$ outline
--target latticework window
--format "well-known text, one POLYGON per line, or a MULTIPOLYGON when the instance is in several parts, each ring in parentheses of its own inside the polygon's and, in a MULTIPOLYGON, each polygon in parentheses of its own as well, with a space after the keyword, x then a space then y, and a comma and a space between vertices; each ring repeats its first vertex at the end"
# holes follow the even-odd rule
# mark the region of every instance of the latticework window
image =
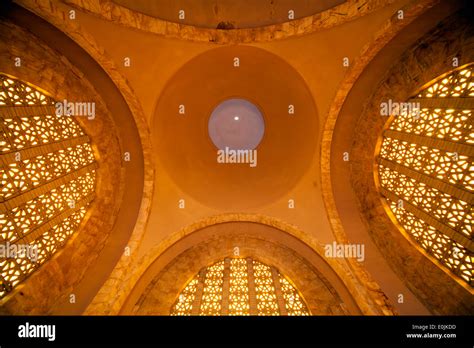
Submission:
POLYGON ((381 192, 387 201, 391 211, 406 234, 452 273, 473 287, 473 263, 474 259, 473 230, 474 222, 473 213, 474 191, 474 119, 472 115, 474 104, 474 65, 468 65, 437 79, 411 99, 409 103, 418 103, 420 109, 395 115, 388 128, 384 133, 378 160, 378 170, 381 192))
POLYGON ((251 258, 226 258, 224 260, 202 269, 184 288, 171 309, 171 315, 266 315, 270 316, 287 315, 310 315, 307 307, 302 297, 296 289, 276 268, 266 265, 251 258))
POLYGON ((74 118, 67 116, 57 116, 53 99, 31 86, 14 78, 0 74, 0 192, 0 298, 4 296, 39 267, 64 245, 73 232, 78 228, 86 213, 87 207, 94 198, 96 169, 96 164, 89 139, 74 118))

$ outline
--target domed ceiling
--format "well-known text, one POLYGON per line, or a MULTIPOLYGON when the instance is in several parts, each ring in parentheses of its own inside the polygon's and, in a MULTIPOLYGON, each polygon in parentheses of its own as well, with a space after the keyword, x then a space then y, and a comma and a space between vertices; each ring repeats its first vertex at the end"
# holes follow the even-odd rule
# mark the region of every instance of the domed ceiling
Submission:
POLYGON ((117 4, 149 16, 172 22, 180 23, 205 28, 231 29, 236 28, 251 28, 287 22, 291 19, 297 19, 313 15, 324 11, 345 2, 344 0, 247 0, 156 0, 152 1, 146 0, 112 0, 117 4), (294 18, 289 18, 289 10, 294 11, 294 18), (184 11, 184 18, 179 18, 180 10, 184 11))
POLYGON ((196 57, 184 65, 169 81, 156 105, 153 123, 154 142, 163 167, 179 188, 205 205, 226 210, 251 208, 273 201, 292 189, 307 170, 314 157, 318 122, 317 110, 311 94, 299 73, 282 59, 262 49, 246 46, 229 46, 208 51, 196 57), (251 149, 254 163, 250 163, 252 158, 240 163, 233 163, 231 158, 223 163, 218 153, 221 147, 251 149))

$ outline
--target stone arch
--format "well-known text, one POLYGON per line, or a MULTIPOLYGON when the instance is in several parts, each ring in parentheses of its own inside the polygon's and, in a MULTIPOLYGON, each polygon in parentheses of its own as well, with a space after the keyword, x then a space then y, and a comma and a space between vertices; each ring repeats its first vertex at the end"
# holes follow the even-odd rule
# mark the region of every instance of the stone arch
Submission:
MULTIPOLYGON (((52 259, 1 302, 3 312, 19 314, 80 313, 90 301, 115 265, 123 249, 107 243, 112 235, 121 243, 126 243, 135 224, 143 191, 143 153, 136 127, 133 113, 124 100, 124 96, 97 63, 84 50, 58 30, 38 17, 15 5, 10 5, 1 23, 2 56, 0 62, 0 70, 40 87, 59 100, 73 100, 82 99, 95 102, 97 116, 92 123, 80 117, 79 122, 91 139, 99 167, 96 199, 82 226, 62 251, 58 252, 52 259), (135 197, 128 214, 121 213, 124 195, 135 197), (132 152, 136 166, 127 166, 122 159, 125 148, 132 152), (22 56, 22 65, 19 69, 13 63, 19 51, 22 56), (70 294, 76 295, 76 303, 69 303, 70 294), (57 51, 65 52, 65 57, 57 51), (114 224, 123 218, 122 223, 114 224)), ((126 99, 133 100, 133 94, 126 94, 126 99)))
POLYGON ((162 282, 160 290, 162 295, 159 306, 152 310, 163 315, 168 310, 181 289, 186 283, 200 268, 232 254, 236 243, 241 245, 241 256, 257 255, 262 261, 274 266, 290 277, 304 296, 308 298, 304 293, 315 295, 311 307, 312 313, 327 314, 331 313, 374 314, 393 314, 391 307, 385 301, 382 294, 364 284, 358 282, 344 260, 340 259, 324 259, 324 247, 294 226, 268 216, 249 214, 224 214, 205 219, 184 228, 156 247, 143 257, 122 288, 123 301, 119 313, 129 314, 140 310, 135 306, 152 282, 159 282, 160 277, 173 280, 173 273, 177 280, 171 282, 162 282), (317 288, 323 284, 328 289, 327 300, 322 307, 317 305, 317 288), (299 267, 303 267, 307 270, 306 277, 299 274, 299 267), (329 293, 334 294, 329 302, 329 293), (180 260, 187 260, 183 264, 180 260))
MULTIPOLYGON (((363 88, 370 90, 370 85, 365 76, 370 68, 377 71, 388 68, 397 55, 396 50, 390 49, 388 53, 384 54, 393 41, 400 37, 402 42, 408 41, 407 37, 402 35, 413 30, 420 31, 416 23, 423 20, 425 26, 434 26, 440 20, 429 14, 429 10, 435 3, 427 1, 423 5, 410 3, 403 8, 404 16, 404 21, 398 20, 396 12, 374 35, 374 39, 363 47, 360 53, 352 62, 346 73, 330 106, 325 122, 321 142, 321 190, 332 231, 338 243, 347 244, 353 237, 348 233, 355 229, 354 224, 358 219, 350 214, 345 214, 349 209, 348 201, 354 200, 349 185, 335 185, 349 177, 348 172, 340 173, 352 162, 342 162, 344 152, 350 155, 350 144, 339 145, 345 138, 349 144, 354 124, 352 120, 354 112, 354 101, 359 105, 363 104, 366 97, 359 92, 363 88), (358 86, 362 86, 359 90, 355 93, 358 86), (429 19, 422 19, 425 15, 429 19), (352 106, 347 106, 350 102, 352 106), (344 215, 348 215, 344 220, 344 215)), ((381 262, 374 261, 375 268, 370 269, 369 261, 366 257, 365 269, 352 260, 348 260, 355 272, 363 279, 376 278, 373 269, 380 271, 381 262), (370 277, 367 272, 372 273, 370 277)), ((388 287, 381 283, 380 277, 376 280, 392 301, 396 301, 398 293, 406 290, 393 286, 397 279, 391 278, 386 279, 388 287)), ((415 310, 409 309, 407 313, 419 313, 425 310, 414 297, 409 302, 410 308, 416 308, 415 310)), ((366 240, 358 240, 366 245, 366 256, 371 249, 366 240)), ((449 13, 452 9, 446 7, 445 12, 449 13)), ((382 269, 383 279, 387 274, 382 269)))
MULTIPOLYGON (((308 34, 343 24, 369 14, 391 4, 394 0, 376 0, 369 6, 362 0, 351 2, 346 2, 313 15, 283 23, 254 28, 235 29, 229 30, 211 29, 171 22, 142 14, 110 1, 106 2, 87 1, 67 0, 66 3, 74 8, 86 11, 94 15, 121 25, 163 36, 184 40, 200 42, 208 42, 218 44, 232 44, 278 40, 308 34)), ((30 0, 21 3, 34 10, 30 0)))
POLYGON ((433 313, 440 314, 449 313, 464 314, 472 312, 474 304, 472 297, 473 290, 457 281, 453 276, 441 269, 426 256, 412 243, 405 238, 387 214, 375 178, 374 165, 376 150, 387 119, 380 116, 380 102, 388 99, 404 101, 433 79, 453 69, 451 57, 458 57, 460 62, 459 66, 472 62, 474 58, 472 31, 472 25, 467 17, 457 13, 444 21, 414 45, 412 50, 407 50, 386 74, 365 106, 358 120, 351 152, 353 162, 351 170, 352 187, 357 198, 362 217, 367 225, 371 237, 393 270, 433 313))

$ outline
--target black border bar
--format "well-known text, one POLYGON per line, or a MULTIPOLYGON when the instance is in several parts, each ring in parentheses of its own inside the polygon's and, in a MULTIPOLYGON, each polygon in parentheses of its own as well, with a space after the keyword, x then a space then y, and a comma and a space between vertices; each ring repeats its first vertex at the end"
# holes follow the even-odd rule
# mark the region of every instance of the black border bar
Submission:
POLYGON ((356 345, 399 346, 425 346, 474 347, 474 321, 472 316, 408 316, 386 317, 367 316, 299 317, 195 317, 121 316, 5 316, 0 318, 0 347, 27 346, 41 347, 46 346, 97 345, 132 346, 164 344, 206 345, 215 344, 221 345, 242 344, 286 344, 290 345, 305 344, 321 346, 356 345), (46 338, 19 338, 19 327, 26 324, 31 325, 55 325, 55 341, 50 341, 46 338), (407 335, 421 335, 421 337, 407 337, 407 335))

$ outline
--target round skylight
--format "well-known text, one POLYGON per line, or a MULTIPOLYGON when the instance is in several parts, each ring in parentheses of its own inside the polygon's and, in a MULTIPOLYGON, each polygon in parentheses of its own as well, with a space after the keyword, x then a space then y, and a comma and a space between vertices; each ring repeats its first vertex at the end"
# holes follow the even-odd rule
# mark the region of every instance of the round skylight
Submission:
POLYGON ((246 100, 233 98, 235 99, 228 99, 220 103, 213 111, 209 119, 208 128, 209 135, 215 146, 219 149, 223 149, 227 148, 235 150, 251 150, 256 148, 262 140, 264 134, 265 126, 264 120, 261 112, 254 104, 246 100))

